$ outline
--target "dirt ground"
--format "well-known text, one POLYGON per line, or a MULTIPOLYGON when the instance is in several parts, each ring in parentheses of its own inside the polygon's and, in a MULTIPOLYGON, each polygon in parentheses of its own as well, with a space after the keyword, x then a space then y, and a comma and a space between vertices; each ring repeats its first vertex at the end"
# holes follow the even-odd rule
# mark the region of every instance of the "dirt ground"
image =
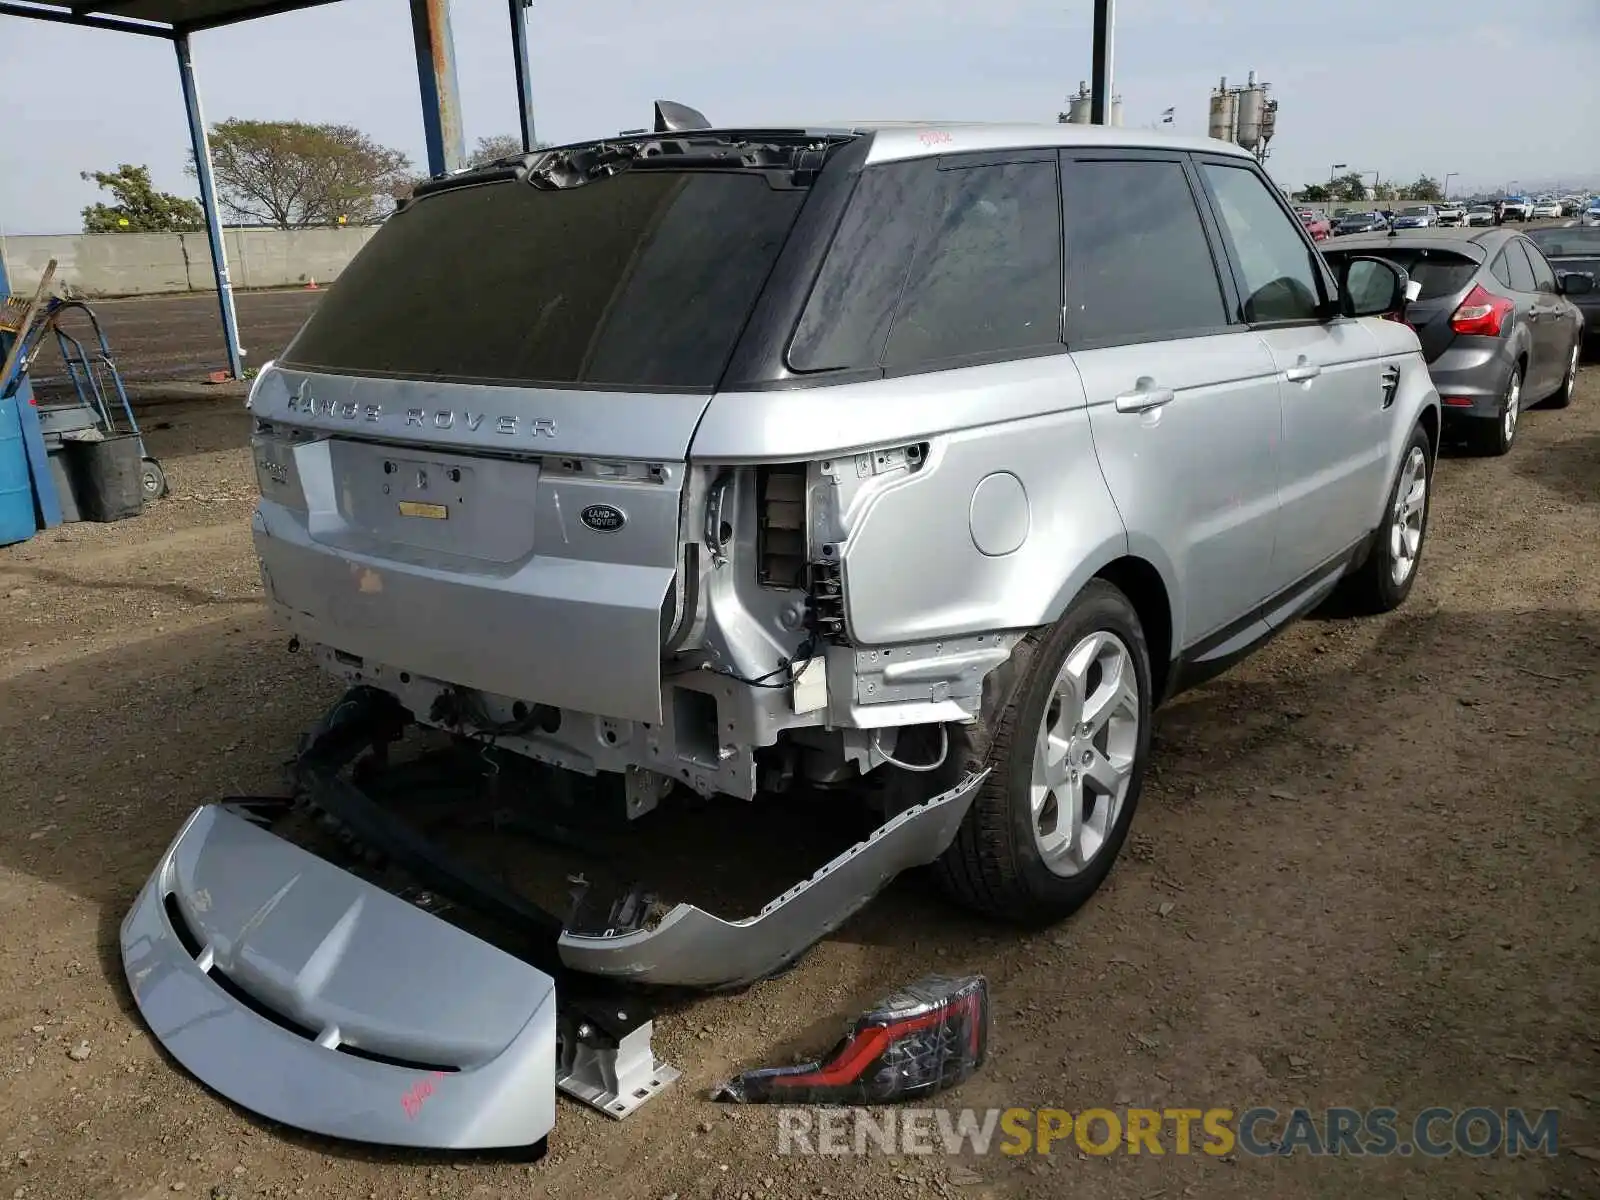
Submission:
POLYGON ((141 1197, 617 1197, 624 1200, 917 1196, 1026 1197, 1600 1197, 1600 835, 1595 816, 1600 790, 1600 367, 1587 366, 1571 410, 1528 412, 1508 458, 1443 460, 1421 580, 1406 607, 1383 620, 1314 619, 1158 717, 1156 763, 1130 845, 1101 895, 1073 919, 1045 934, 1021 936, 956 913, 914 881, 903 881, 789 973, 738 996, 701 999, 660 1017, 657 1048, 685 1073, 679 1083, 622 1124, 563 1101, 549 1156, 539 1165, 431 1158, 344 1146, 270 1127, 209 1094, 161 1055, 132 1010, 117 954, 117 925, 159 853, 192 807, 228 793, 278 790, 280 763, 335 692, 265 619, 247 531, 253 491, 239 404, 171 404, 146 414, 152 448, 165 461, 174 492, 134 522, 56 530, 0 552, 0 1107, 0 1193, 24 1200, 141 1197), (939 1103, 957 1107, 1396 1107, 1406 1118, 1429 1106, 1560 1109, 1559 1156, 1337 1159, 1081 1154, 779 1159, 773 1112, 711 1105, 706 1091, 733 1068, 771 1060, 780 1046, 824 1049, 859 1006, 931 969, 987 972, 996 1008, 991 1060, 981 1073, 939 1103))
MULTIPOLYGON (((215 294, 195 294, 91 301, 125 382, 135 385, 148 380, 202 381, 211 372, 227 368, 227 359, 215 294)), ((327 290, 320 288, 235 293, 235 308, 246 365, 260 366, 278 355, 327 290)), ((65 374, 53 339, 49 339, 41 351, 31 376, 37 393, 46 403, 58 397, 72 398, 72 386, 65 374)), ((89 326, 80 313, 63 316, 63 328, 78 338, 89 337, 89 326)))

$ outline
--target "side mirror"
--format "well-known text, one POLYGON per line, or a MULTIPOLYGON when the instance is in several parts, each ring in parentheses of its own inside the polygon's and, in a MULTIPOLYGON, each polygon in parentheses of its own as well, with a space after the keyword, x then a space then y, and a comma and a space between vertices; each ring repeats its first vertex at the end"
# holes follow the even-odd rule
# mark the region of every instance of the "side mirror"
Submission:
POLYGON ((1564 272, 1557 275, 1558 291, 1564 295, 1581 295, 1590 294, 1594 289, 1595 282, 1593 274, 1585 272, 1564 272))
POLYGON ((1414 285, 1407 272, 1390 261, 1374 257, 1354 256, 1346 260, 1340 274, 1341 313, 1348 317, 1379 316, 1403 317, 1406 306, 1420 288, 1414 285))

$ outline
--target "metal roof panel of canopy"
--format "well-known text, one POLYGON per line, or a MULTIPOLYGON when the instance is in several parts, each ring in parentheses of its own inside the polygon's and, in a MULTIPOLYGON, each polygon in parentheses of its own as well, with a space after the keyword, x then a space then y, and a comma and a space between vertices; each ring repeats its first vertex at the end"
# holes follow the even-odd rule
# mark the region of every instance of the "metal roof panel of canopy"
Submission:
POLYGON ((259 18, 321 6, 335 0, 88 0, 11 0, 0 8, 7 15, 32 17, 43 20, 162 37, 220 27, 259 18))

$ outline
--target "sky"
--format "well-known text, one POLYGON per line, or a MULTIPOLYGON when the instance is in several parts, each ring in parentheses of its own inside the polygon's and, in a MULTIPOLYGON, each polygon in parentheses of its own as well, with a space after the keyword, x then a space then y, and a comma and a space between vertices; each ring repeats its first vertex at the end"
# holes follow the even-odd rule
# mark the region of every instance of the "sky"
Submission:
MULTIPOLYGON (((1175 132, 1204 135, 1209 92, 1225 74, 1232 86, 1254 69, 1281 104, 1268 170, 1289 189, 1327 179, 1334 162, 1394 180, 1452 174, 1451 191, 1562 183, 1600 183, 1600 0, 1546 0, 1511 6, 1426 0, 1118 0, 1114 74, 1127 126, 1148 126, 1173 106, 1175 132)), ((689 103, 720 124, 888 119, 1052 120, 1090 69, 1091 3, 1085 0, 818 0, 785 4, 729 0, 537 0, 528 13, 539 137, 559 143, 646 125, 657 97, 689 103)), ((102 197, 78 172, 146 163, 163 190, 197 194, 183 170, 188 144, 173 50, 166 41, 0 16, 0 77, 11 100, 0 128, 0 234, 78 231, 81 207, 102 197)), ((207 122, 236 117, 348 123, 426 163, 406 0, 340 0, 332 5, 193 35, 193 53, 207 122)), ((517 131, 506 0, 453 0, 453 24, 466 139, 517 131)))

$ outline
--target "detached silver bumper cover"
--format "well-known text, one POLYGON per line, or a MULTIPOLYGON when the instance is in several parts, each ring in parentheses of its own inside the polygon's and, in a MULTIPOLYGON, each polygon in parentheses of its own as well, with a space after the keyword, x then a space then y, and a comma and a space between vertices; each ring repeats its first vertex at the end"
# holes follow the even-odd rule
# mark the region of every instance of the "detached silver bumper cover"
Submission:
POLYGON ((447 1149, 530 1148, 546 1137, 554 1125, 557 1044, 555 984, 549 976, 216 805, 196 809, 161 860, 123 924, 121 943, 126 974, 138 1007, 158 1040, 190 1072, 221 1095, 270 1119, 325 1135, 374 1143, 447 1149))
POLYGON ((708 988, 739 987, 773 974, 857 913, 898 873, 933 861, 949 847, 987 771, 969 773, 956 787, 902 813, 766 905, 753 917, 729 921, 689 904, 676 904, 654 927, 585 933, 564 930, 559 943, 562 961, 573 969, 630 982, 708 988))

